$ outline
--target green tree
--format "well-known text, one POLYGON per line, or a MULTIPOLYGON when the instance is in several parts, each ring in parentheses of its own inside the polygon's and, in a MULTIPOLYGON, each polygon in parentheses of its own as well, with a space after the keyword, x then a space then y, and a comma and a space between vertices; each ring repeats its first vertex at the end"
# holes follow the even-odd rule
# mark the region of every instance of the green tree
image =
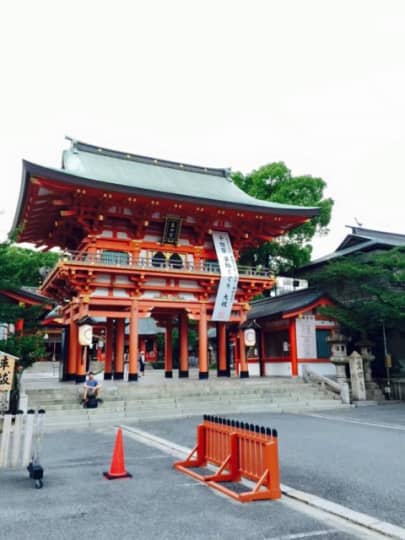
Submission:
POLYGON ((291 172, 283 162, 276 162, 264 166, 246 175, 239 172, 233 173, 233 180, 244 191, 256 198, 273 202, 293 205, 319 207, 320 215, 291 231, 281 238, 263 245, 258 249, 251 249, 243 253, 241 257, 241 264, 254 265, 261 264, 270 268, 276 274, 282 274, 300 266, 310 261, 312 250, 311 241, 315 234, 327 234, 333 205, 333 200, 329 198, 324 198, 323 193, 327 183, 322 179, 308 175, 293 177, 291 172))
MULTIPOLYGON (((0 350, 14 355, 18 357, 14 382, 10 398, 10 409, 14 413, 18 405, 19 391, 19 381, 21 373, 34 362, 44 356, 45 350, 42 334, 35 333, 35 329, 38 323, 38 318, 42 310, 41 306, 26 306, 0 301, 0 321, 4 323, 14 323, 19 319, 24 319, 25 329, 29 331, 29 335, 11 335, 5 340, 0 341, 0 350)), ((0 291, 11 291, 26 286, 37 287, 42 279, 41 270, 53 267, 57 259, 57 255, 53 253, 45 253, 17 247, 10 240, 0 243, 0 291)))
POLYGON ((397 327, 405 321, 405 248, 396 248, 391 250, 377 253, 363 253, 350 257, 345 257, 329 263, 312 278, 320 288, 338 300, 339 306, 324 308, 324 312, 338 320, 344 328, 365 334, 380 331, 383 324, 388 329, 397 327))

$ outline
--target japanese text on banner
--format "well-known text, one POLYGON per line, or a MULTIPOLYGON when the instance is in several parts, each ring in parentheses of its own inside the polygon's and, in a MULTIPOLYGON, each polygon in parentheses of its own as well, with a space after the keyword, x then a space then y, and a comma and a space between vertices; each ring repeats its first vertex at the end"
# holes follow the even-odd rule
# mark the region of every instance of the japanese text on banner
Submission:
POLYGON ((223 321, 228 321, 230 318, 237 288, 239 275, 230 240, 228 233, 218 232, 214 231, 212 235, 213 241, 217 256, 221 275, 214 308, 212 316, 212 320, 223 321))

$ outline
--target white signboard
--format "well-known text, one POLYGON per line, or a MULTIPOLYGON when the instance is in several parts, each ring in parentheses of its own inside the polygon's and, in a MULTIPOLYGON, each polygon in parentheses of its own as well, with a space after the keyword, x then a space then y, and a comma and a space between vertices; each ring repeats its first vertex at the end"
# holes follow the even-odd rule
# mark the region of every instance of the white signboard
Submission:
POLYGON ((212 316, 212 320, 221 321, 229 321, 234 301, 238 283, 238 271, 232 248, 231 242, 228 233, 219 232, 213 231, 212 236, 217 256, 221 275, 214 310, 212 316))
POLYGON ((313 359, 317 358, 316 335, 316 325, 315 316, 310 315, 295 319, 296 321, 297 353, 297 359, 313 359))

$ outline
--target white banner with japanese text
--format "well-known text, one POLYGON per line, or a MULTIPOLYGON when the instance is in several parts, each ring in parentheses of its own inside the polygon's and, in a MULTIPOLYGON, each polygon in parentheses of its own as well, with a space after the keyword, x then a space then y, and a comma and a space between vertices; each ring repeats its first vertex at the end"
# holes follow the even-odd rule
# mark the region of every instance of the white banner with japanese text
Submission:
POLYGON ((212 320, 219 321, 228 321, 229 322, 237 288, 239 275, 236 262, 234 256, 230 239, 228 233, 214 231, 212 234, 213 241, 220 269, 221 278, 219 284, 214 308, 212 316, 212 320))

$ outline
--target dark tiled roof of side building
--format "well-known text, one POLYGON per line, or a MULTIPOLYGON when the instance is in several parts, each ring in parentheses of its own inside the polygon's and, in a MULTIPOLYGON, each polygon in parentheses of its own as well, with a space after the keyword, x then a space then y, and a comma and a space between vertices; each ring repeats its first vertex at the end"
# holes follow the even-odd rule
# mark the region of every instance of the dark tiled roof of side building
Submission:
POLYGON ((251 303, 251 308, 247 316, 247 321, 267 317, 284 315, 302 309, 327 296, 325 293, 314 288, 308 288, 277 296, 258 300, 251 303))

